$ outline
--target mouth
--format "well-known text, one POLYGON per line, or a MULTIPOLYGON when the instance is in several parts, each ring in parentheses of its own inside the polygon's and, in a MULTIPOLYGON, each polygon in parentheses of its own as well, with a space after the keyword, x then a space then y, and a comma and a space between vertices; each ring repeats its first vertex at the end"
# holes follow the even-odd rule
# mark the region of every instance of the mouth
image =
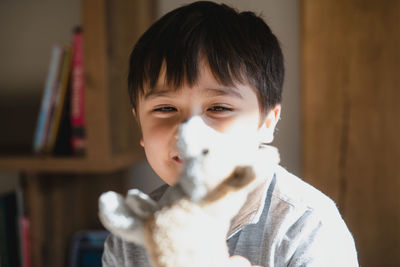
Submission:
POLYGON ((183 163, 183 159, 178 155, 177 155, 173 157, 173 160, 177 162, 178 163, 183 163))

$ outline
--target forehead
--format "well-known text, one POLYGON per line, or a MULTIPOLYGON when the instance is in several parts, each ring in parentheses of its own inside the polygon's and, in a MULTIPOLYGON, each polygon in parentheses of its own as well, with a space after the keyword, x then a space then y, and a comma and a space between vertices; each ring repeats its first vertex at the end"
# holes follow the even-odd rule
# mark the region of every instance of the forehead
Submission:
POLYGON ((202 94, 210 96, 221 96, 226 95, 239 98, 243 98, 243 90, 249 90, 255 93, 255 90, 250 85, 239 82, 234 78, 232 76, 232 82, 227 82, 223 83, 219 81, 221 79, 216 79, 209 66, 204 60, 200 60, 199 63, 198 74, 195 81, 191 83, 185 80, 181 85, 175 85, 173 81, 169 81, 167 77, 167 72, 165 64, 163 64, 155 86, 151 87, 148 83, 144 84, 143 89, 143 94, 141 97, 145 99, 149 99, 160 96, 164 96, 178 94, 183 90, 188 89, 194 89, 201 90, 202 94))

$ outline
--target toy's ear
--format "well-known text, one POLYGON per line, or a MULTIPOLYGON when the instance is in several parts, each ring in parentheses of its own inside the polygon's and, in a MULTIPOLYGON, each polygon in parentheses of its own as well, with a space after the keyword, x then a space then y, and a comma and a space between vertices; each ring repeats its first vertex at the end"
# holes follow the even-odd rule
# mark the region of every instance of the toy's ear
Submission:
POLYGON ((273 141, 275 128, 280 118, 281 109, 281 105, 277 104, 275 107, 270 110, 260 128, 260 139, 261 143, 270 143, 273 141))
POLYGON ((115 192, 111 191, 104 193, 100 196, 98 204, 99 204, 99 218, 104 227, 111 232, 122 239, 142 245, 144 244, 143 227, 143 219, 134 213, 130 207, 126 203, 124 198, 119 194, 115 192))

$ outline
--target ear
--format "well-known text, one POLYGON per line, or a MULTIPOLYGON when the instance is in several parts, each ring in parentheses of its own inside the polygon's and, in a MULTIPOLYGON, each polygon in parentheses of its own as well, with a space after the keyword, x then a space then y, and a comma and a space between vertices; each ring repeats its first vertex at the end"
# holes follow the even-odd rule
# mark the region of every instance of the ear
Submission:
MULTIPOLYGON (((134 108, 132 108, 132 111, 131 109, 134 118, 135 118, 139 126, 140 129, 141 127, 139 117, 136 112, 134 108)), ((144 147, 144 143, 143 138, 142 136, 140 140, 140 144, 143 148, 144 147)))
POLYGON ((136 108, 132 108, 132 110, 131 110, 134 118, 137 119, 138 119, 135 109, 136 108))
POLYGON ((265 119, 265 120, 261 126, 260 133, 261 134, 260 139, 261 143, 270 143, 273 141, 275 128, 280 118, 281 109, 281 105, 277 104, 275 107, 270 110, 265 119))

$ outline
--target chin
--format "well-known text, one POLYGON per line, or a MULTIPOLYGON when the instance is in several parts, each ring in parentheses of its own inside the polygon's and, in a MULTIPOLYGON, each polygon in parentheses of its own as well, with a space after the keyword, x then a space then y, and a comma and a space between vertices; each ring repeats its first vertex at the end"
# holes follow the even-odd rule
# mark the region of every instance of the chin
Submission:
POLYGON ((172 172, 174 173, 169 173, 161 176, 160 174, 160 177, 161 179, 170 186, 174 186, 178 181, 178 173, 180 172, 172 172))
POLYGON ((176 178, 168 178, 170 179, 166 178, 168 179, 161 179, 170 186, 173 186, 177 183, 178 179, 176 178))

